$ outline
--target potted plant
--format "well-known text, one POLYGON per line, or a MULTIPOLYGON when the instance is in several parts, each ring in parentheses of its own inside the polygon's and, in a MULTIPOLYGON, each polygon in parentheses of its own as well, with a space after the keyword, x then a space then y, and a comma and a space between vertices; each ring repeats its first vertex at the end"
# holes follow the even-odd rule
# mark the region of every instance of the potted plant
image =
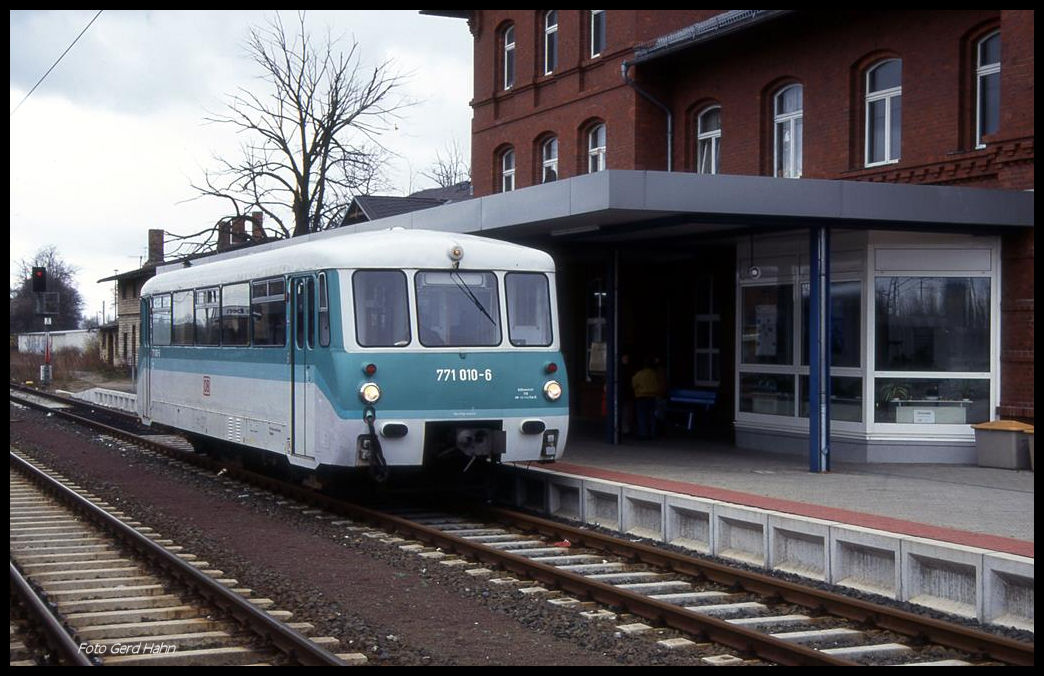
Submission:
POLYGON ((910 390, 907 385, 900 383, 890 383, 883 386, 880 391, 879 396, 878 403, 900 401, 910 399, 910 390))

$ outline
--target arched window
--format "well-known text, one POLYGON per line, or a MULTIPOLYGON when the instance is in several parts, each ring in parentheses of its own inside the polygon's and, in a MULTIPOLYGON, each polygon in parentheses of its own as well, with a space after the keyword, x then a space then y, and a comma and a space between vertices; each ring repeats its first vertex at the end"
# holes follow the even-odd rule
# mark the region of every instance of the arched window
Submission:
POLYGON ((795 84, 781 89, 774 98, 774 177, 799 178, 802 174, 803 142, 803 86, 795 84))
POLYGON ((697 129, 697 173, 706 174, 718 174, 720 164, 721 122, 721 106, 715 106, 705 110, 698 116, 697 129))
POLYGON ((866 77, 866 157, 865 162, 866 166, 897 162, 900 158, 901 134, 902 63, 900 59, 891 59, 877 64, 868 71, 866 77))
POLYGON ((604 123, 599 123, 591 128, 587 134, 588 173, 595 173, 606 169, 606 129, 604 123))
POLYGON ((513 148, 507 148, 500 153, 500 182, 501 192, 508 192, 514 190, 515 186, 515 154, 513 148))
POLYGON ((508 90, 513 86, 515 79, 515 38, 513 25, 509 25, 503 29, 502 36, 502 53, 503 77, 502 82, 504 90, 508 90))
POLYGON ((985 147, 983 135, 994 133, 998 130, 1000 109, 1000 54, 1001 44, 999 32, 994 32, 978 42, 977 49, 976 78, 976 148, 985 147))
POLYGON ((543 183, 551 182, 557 180, 558 176, 558 141, 557 137, 550 137, 541 144, 541 156, 542 160, 541 181, 543 183))
POLYGON ((558 45, 558 19, 556 10, 548 10, 544 16, 544 75, 553 73, 557 67, 558 45))

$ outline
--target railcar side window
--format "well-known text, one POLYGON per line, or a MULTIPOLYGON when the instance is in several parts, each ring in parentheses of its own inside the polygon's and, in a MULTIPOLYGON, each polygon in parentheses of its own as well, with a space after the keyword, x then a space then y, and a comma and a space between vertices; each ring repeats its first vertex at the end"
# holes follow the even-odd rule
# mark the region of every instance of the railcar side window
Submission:
POLYGON ((356 337, 359 345, 365 347, 399 347, 410 343, 410 334, 406 277, 402 272, 391 270, 360 270, 353 274, 353 290, 355 309, 356 337))
POLYGON ((151 344, 156 346, 171 345, 171 330, 172 326, 171 313, 171 296, 168 294, 164 294, 151 298, 151 303, 152 307, 151 314, 151 344))
POLYGON ((221 290, 221 340, 224 345, 249 345, 249 316, 250 306, 249 287, 247 283, 224 286, 221 290))
POLYGON ((299 349, 307 348, 312 349, 315 345, 315 284, 313 278, 293 280, 295 312, 294 320, 295 332, 295 346, 299 349))
POLYGON ((496 276, 490 272, 459 272, 454 270, 449 272, 440 271, 418 272, 415 278, 418 312, 418 326, 420 341, 423 345, 431 347, 446 346, 491 346, 501 344, 499 316, 498 291, 496 276))
POLYGON ((207 289, 200 289, 195 292, 195 341, 197 345, 220 345, 220 335, 219 296, 217 287, 207 289))
POLYGON ((173 292, 173 326, 172 345, 192 345, 194 329, 193 310, 193 291, 188 291, 173 292))
POLYGON ((283 279, 272 279, 252 282, 251 287, 251 314, 253 321, 253 329, 254 345, 267 346, 284 346, 286 341, 286 318, 285 283, 283 279))
POLYGON ((516 346, 547 346, 551 344, 552 338, 549 285, 546 275, 536 273, 508 273, 505 279, 507 300, 509 341, 516 346))
POLYGON ((326 347, 330 345, 330 319, 327 278, 325 273, 319 273, 319 284, 318 311, 319 327, 319 346, 326 347))

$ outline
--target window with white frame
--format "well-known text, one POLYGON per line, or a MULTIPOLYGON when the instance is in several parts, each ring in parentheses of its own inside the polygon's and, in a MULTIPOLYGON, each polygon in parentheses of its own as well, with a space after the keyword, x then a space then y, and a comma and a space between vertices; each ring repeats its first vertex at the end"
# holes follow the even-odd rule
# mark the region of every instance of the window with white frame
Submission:
POLYGON ((590 56, 593 58, 598 56, 605 50, 606 32, 606 25, 605 10, 590 10, 590 56))
MULTIPOLYGON (((809 416, 809 342, 807 329, 809 318, 809 282, 797 284, 779 281, 769 284, 744 282, 741 289, 739 396, 739 412, 783 417, 796 421, 809 416), (795 342, 800 342, 801 362, 795 362, 795 342), (800 295, 800 314, 794 313, 795 295, 800 295)), ((863 422, 861 354, 862 323, 861 316, 861 283, 857 280, 832 282, 830 289, 831 333, 831 372, 830 377, 831 421, 863 422)))
POLYGON ((515 184, 515 155, 514 150, 509 148, 503 151, 500 156, 501 182, 501 192, 507 192, 514 190, 515 184))
POLYGON ((798 178, 802 175, 803 131, 803 86, 795 84, 786 87, 778 92, 774 98, 774 173, 775 177, 798 178))
POLYGON ((719 170, 721 131, 721 106, 714 106, 704 111, 698 116, 697 131, 697 173, 708 174, 717 174, 719 170))
POLYGON ((544 16, 544 75, 553 73, 557 67, 558 47, 558 19, 556 10, 548 10, 544 16))
POLYGON ((558 177, 558 141, 557 137, 550 137, 543 142, 541 146, 542 167, 541 182, 544 183, 555 181, 558 177))
POLYGON ((796 394, 795 387, 796 370, 793 352, 794 330, 794 292, 792 283, 774 283, 745 286, 740 290, 740 335, 739 412, 794 417, 795 413, 796 394))
POLYGON ((503 90, 507 90, 513 87, 515 79, 515 41, 514 26, 510 25, 503 29, 502 38, 502 64, 503 66, 502 79, 503 90))
POLYGON ((980 41, 977 46, 976 87, 977 106, 976 111, 976 147, 986 147, 982 136, 997 132, 999 123, 1000 103, 1000 53, 1001 45, 999 32, 995 32, 980 41))
POLYGON ((957 275, 928 272, 917 274, 886 274, 879 271, 875 279, 874 300, 875 325, 874 422, 908 424, 967 424, 990 420, 991 298, 990 277, 957 275))
POLYGON ((890 59, 874 66, 866 74, 865 122, 866 128, 865 165, 870 166, 896 162, 900 159, 901 138, 902 63, 900 59, 890 59))
MULTIPOLYGON (((741 274, 738 291, 737 332, 737 419, 801 429, 808 425, 810 393, 809 337, 810 293, 805 237, 760 237, 759 244, 768 251, 755 260, 753 238, 749 257, 740 252, 739 269, 746 270, 756 263, 761 272, 757 275, 741 274)), ((831 420, 852 432, 865 429, 863 386, 865 380, 863 283, 860 268, 865 257, 865 235, 849 235, 833 241, 831 257, 838 269, 831 280, 829 298, 831 337, 829 345, 831 420)))
MULTIPOLYGON (((831 281, 830 288, 830 339, 828 347, 831 367, 829 380, 831 415, 831 421, 863 422, 862 391, 863 387, 862 358, 862 283, 858 280, 831 281)), ((799 326, 802 353, 801 370, 798 380, 799 417, 808 418, 810 401, 810 379, 808 373, 810 346, 808 331, 810 316, 810 282, 804 281, 800 284, 801 302, 801 313, 799 326)))
POLYGON ((587 134, 588 162, 588 173, 594 173, 606 169, 606 130, 605 125, 600 123, 591 128, 587 134))

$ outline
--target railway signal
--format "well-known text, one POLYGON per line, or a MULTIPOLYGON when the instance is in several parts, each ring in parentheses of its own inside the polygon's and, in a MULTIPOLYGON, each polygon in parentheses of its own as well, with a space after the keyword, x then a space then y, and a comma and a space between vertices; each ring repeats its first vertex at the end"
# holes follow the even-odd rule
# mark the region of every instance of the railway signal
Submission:
POLYGON ((32 291, 35 293, 47 292, 47 284, 46 267, 32 267, 32 291))

